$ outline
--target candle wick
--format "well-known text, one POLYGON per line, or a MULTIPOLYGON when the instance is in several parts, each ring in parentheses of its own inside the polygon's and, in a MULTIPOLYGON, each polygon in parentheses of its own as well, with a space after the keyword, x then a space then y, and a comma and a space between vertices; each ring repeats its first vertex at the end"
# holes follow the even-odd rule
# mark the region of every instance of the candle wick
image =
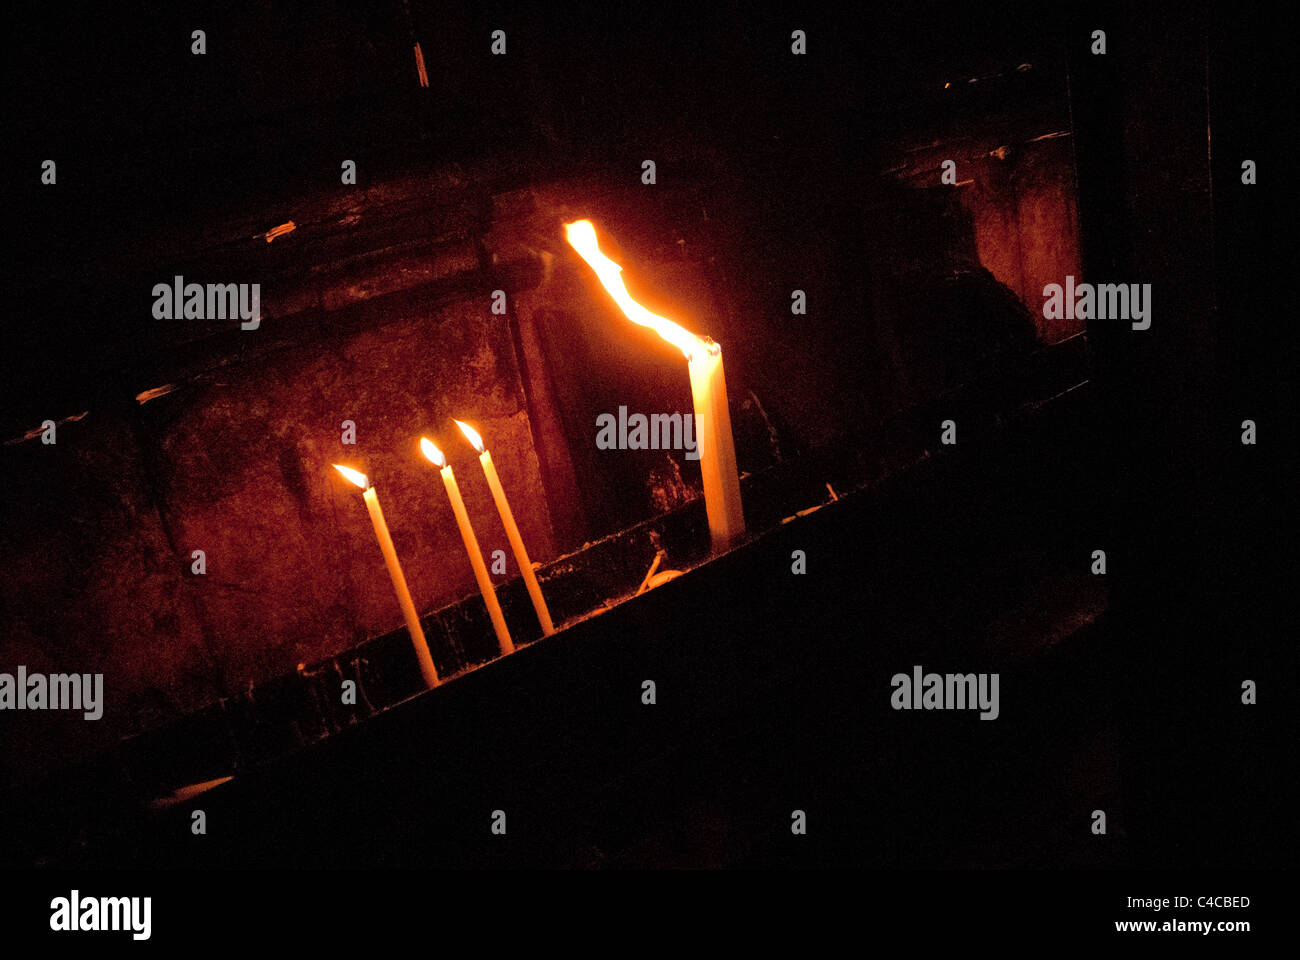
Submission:
POLYGON ((699 358, 720 356, 721 348, 719 344, 707 336, 697 337, 697 342, 689 350, 683 349, 689 362, 699 358))

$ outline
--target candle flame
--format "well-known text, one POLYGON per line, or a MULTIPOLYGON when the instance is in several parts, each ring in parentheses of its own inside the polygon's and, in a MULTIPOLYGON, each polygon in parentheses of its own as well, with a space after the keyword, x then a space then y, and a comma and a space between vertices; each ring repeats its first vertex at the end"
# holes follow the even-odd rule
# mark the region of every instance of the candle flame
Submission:
POLYGON ((443 454, 438 447, 433 444, 428 438, 421 437, 420 442, 420 447, 422 452, 427 459, 439 467, 446 467, 446 460, 443 454))
POLYGON ((334 464, 335 469, 339 471, 343 476, 360 488, 364 490, 370 488, 370 483, 366 475, 356 470, 342 465, 334 464))
POLYGON ((485 447, 481 436, 471 427, 468 424, 453 418, 453 423, 454 421, 472 445, 480 454, 484 452, 485 447))
POLYGON ((713 342, 691 333, 673 321, 653 313, 635 301, 628 292, 621 276, 622 267, 608 258, 599 248, 594 226, 588 219, 565 224, 566 239, 594 271, 607 291, 629 319, 636 323, 653 329, 661 338, 678 347, 689 360, 701 352, 716 353, 719 347, 713 342))

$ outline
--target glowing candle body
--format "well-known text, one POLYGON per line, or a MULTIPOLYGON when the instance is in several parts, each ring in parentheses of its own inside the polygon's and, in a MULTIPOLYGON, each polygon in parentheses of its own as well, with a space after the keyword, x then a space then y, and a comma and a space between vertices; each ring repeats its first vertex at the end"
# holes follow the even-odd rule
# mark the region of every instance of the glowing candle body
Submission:
POLYGON ((438 684, 439 678, 406 583, 375 489, 362 474, 335 466, 358 486, 364 486, 363 497, 401 609, 426 685, 431 688, 438 684))
POLYGON ((590 221, 583 220, 565 225, 567 240, 595 272, 607 291, 630 320, 654 330, 661 338, 681 349, 688 362, 707 518, 714 552, 722 552, 744 537, 745 530, 720 346, 715 342, 695 335, 673 321, 649 311, 631 297, 621 276, 622 268, 600 251, 594 228, 590 221))
POLYGON ((490 451, 484 450, 479 458, 516 560, 544 634, 548 636, 554 632, 553 624, 529 557, 501 485, 496 469, 492 461, 490 451))
POLYGON ((710 344, 716 350, 700 349, 691 353, 688 361, 707 520, 715 552, 721 552, 736 544, 744 535, 745 529, 721 351, 717 344, 710 344))
POLYGON ((544 634, 548 636, 555 632, 552 621, 529 557, 511 510, 489 451, 485 449, 481 437, 466 424, 454 420, 480 454, 479 460, 491 491, 510 544, 525 583, 526 588, 544 634))
POLYGON ((441 452, 426 440, 422 439, 421 446, 430 460, 441 467, 440 472, 478 585, 503 654, 514 652, 514 647, 467 512, 451 467, 442 457, 441 452))

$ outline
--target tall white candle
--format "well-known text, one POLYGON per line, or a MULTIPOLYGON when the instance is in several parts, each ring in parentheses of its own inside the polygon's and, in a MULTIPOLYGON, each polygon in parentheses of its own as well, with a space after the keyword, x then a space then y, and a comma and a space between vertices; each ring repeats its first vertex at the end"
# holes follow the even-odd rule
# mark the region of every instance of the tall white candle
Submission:
POLYGON ((455 419, 454 421, 479 453, 479 460, 484 472, 531 601, 544 634, 548 636, 554 632, 552 621, 529 557, 502 486, 490 453, 486 448, 480 435, 467 424, 455 419))
POLYGON ((478 585, 503 654, 513 653, 514 647, 467 512, 451 467, 439 449, 425 437, 420 439, 420 448, 428 460, 441 468, 440 472, 478 585))
POLYGON ((717 344, 711 342, 705 347, 690 353, 688 363, 707 518, 714 550, 720 552, 734 546, 744 535, 745 529, 721 351, 717 344))
POLYGON ((335 468, 345 477, 363 490, 363 499, 366 505, 410 636, 414 647, 421 672, 427 686, 433 688, 440 681, 413 603, 375 490, 364 473, 336 464, 335 468))

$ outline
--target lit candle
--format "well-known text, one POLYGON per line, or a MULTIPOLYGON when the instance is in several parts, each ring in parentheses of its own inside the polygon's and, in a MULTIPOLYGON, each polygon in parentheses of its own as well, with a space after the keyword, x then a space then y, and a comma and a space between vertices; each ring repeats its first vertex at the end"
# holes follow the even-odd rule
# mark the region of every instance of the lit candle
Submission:
POLYGON ((607 291, 630 320, 654 330, 665 340, 681 349, 688 362, 707 518, 714 551, 722 552, 743 538, 745 530, 720 345, 710 339, 696 336, 671 320, 650 312, 630 297, 621 275, 622 267, 608 258, 600 251, 594 227, 587 219, 565 225, 567 240, 594 271, 607 291))
POLYGON ((549 636, 554 630, 551 618, 523 541, 504 492, 490 453, 486 448, 480 435, 466 423, 454 419, 458 426, 479 454, 479 458, 510 544, 519 567, 532 603, 544 634, 549 636))
POLYGON ((514 647, 471 524, 452 469, 439 449, 429 439, 421 437, 420 448, 427 459, 440 468, 442 478, 477 582, 499 642, 503 654, 513 653, 514 647))
POLYGON ((438 684, 439 679, 401 568, 396 553, 376 492, 365 474, 350 468, 335 464, 335 468, 350 481, 363 489, 363 497, 409 632, 426 686, 431 688, 438 684))

